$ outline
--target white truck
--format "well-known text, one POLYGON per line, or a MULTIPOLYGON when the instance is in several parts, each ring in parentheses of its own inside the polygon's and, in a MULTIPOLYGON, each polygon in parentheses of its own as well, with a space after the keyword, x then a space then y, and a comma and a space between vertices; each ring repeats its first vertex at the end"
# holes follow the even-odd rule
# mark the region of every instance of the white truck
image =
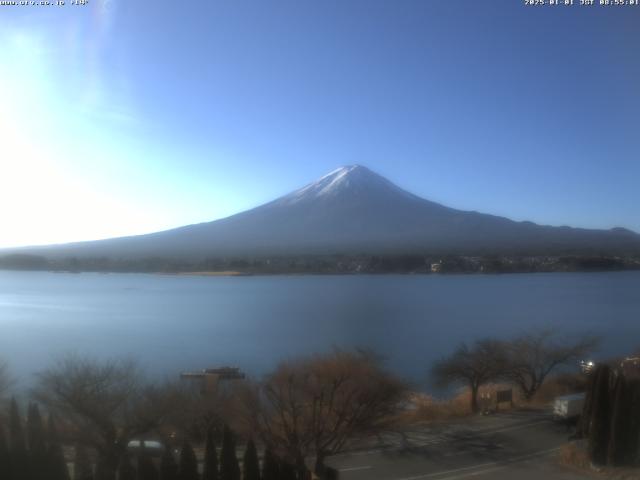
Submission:
POLYGON ((568 424, 576 422, 582 413, 586 395, 583 393, 578 393, 576 394, 566 395, 555 398, 553 406, 553 415, 556 420, 568 424))

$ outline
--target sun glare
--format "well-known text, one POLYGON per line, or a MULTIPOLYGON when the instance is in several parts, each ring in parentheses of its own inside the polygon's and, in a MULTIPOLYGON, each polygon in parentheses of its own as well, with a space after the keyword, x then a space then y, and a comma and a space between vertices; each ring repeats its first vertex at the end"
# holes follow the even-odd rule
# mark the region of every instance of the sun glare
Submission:
POLYGON ((60 85, 47 62, 48 52, 38 37, 21 34, 13 34, 4 38, 11 47, 0 52, 0 76, 5 83, 0 92, 0 129, 3 139, 0 143, 1 172, 3 183, 0 193, 0 200, 3 229, 0 247, 55 243, 104 238, 152 230, 155 220, 143 208, 131 206, 127 199, 114 197, 72 169, 83 163, 86 169, 95 158, 103 159, 109 155, 108 148, 92 142, 93 153, 89 154, 84 146, 86 141, 76 140, 69 126, 77 122, 73 117, 73 105, 69 105, 66 98, 55 91, 60 85))

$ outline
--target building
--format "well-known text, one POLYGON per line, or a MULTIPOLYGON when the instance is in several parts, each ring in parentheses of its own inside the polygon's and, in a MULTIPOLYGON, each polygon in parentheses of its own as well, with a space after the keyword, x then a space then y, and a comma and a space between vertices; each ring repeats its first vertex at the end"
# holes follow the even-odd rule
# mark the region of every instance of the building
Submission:
POLYGON ((217 391, 220 381, 241 380, 245 378, 245 374, 237 367, 224 366, 222 367, 205 369, 197 372, 185 372, 181 374, 181 379, 186 380, 200 382, 200 389, 203 394, 213 393, 217 391))

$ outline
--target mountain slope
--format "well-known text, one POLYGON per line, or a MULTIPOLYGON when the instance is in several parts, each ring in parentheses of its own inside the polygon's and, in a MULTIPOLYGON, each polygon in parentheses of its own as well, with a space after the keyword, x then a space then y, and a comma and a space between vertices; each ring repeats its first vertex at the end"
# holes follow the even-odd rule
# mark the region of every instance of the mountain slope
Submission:
POLYGON ((640 254, 640 235, 624 229, 596 230, 542 226, 527 222, 515 222, 502 217, 457 210, 423 199, 403 190, 365 167, 347 165, 302 188, 262 206, 216 221, 188 226, 152 234, 91 242, 28 249, 29 253, 45 254, 51 256, 104 256, 122 258, 136 258, 153 256, 191 258, 231 255, 265 255, 359 253, 406 253, 507 254, 640 254))

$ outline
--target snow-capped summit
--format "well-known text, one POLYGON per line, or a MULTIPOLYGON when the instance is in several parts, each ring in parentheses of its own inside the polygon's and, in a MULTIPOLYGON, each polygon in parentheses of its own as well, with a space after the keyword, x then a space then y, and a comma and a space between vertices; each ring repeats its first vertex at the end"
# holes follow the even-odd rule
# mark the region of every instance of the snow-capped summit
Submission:
POLYGON ((542 226, 529 222, 516 222, 502 217, 452 209, 416 196, 395 185, 385 178, 360 165, 351 165, 339 168, 296 191, 253 209, 219 220, 141 236, 31 249, 35 253, 58 256, 136 258, 159 257, 188 257, 200 259, 219 256, 281 255, 358 253, 377 254, 389 253, 484 254, 570 254, 599 252, 640 254, 640 235, 626 230, 616 229, 608 231, 542 226))
POLYGON ((379 194, 386 190, 405 195, 409 193, 404 191, 386 179, 362 165, 347 165, 334 170, 315 181, 279 199, 279 204, 292 204, 300 202, 313 201, 323 198, 337 197, 346 194, 350 195, 375 192, 379 194))

